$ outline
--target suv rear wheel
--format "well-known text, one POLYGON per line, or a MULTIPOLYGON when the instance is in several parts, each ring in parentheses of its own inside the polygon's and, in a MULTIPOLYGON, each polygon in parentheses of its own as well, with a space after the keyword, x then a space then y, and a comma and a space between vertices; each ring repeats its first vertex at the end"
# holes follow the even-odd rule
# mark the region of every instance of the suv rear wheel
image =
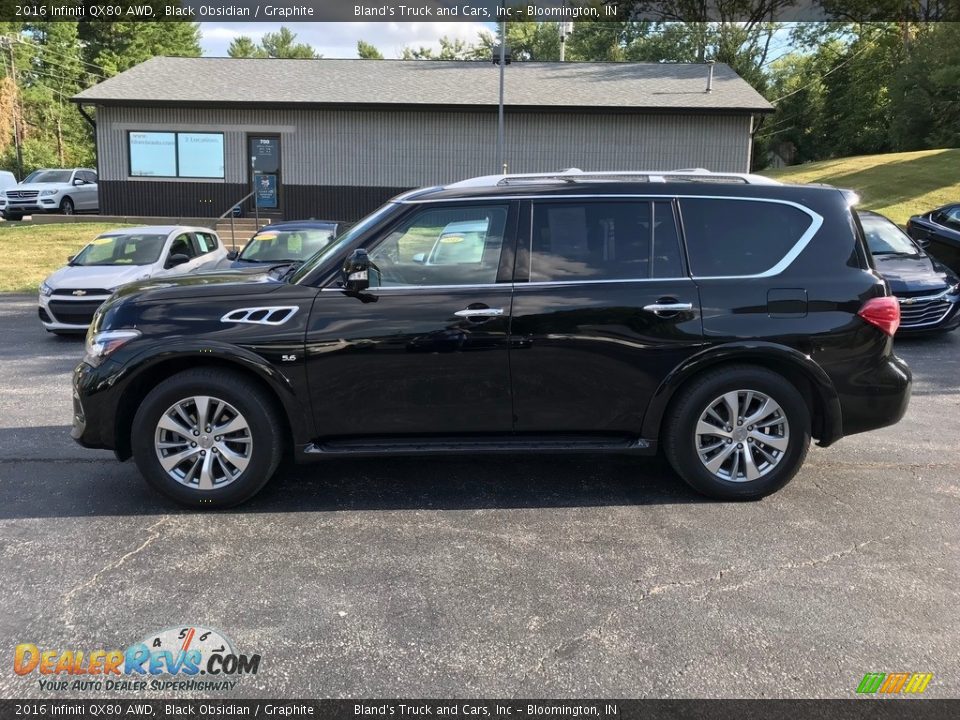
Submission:
POLYGON ((182 372, 165 380, 149 393, 136 413, 132 429, 132 450, 138 468, 153 487, 182 504, 200 508, 224 508, 243 502, 258 492, 273 474, 280 460, 282 449, 281 426, 269 395, 241 374, 217 369, 196 369, 182 372))
POLYGON ((803 464, 810 443, 810 415, 805 401, 792 383, 770 370, 753 366, 729 366, 704 373, 684 389, 674 405, 666 426, 664 447, 667 458, 678 474, 695 489, 704 494, 719 499, 757 499, 777 491, 789 482, 803 464))

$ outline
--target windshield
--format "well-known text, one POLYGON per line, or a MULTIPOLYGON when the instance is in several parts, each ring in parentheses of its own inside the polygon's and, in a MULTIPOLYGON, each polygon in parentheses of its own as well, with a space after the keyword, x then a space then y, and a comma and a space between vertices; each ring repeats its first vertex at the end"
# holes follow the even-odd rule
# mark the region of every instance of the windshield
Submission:
POLYGON ((294 284, 298 283, 328 258, 337 254, 354 240, 394 211, 398 207, 394 202, 388 202, 350 228, 335 240, 320 250, 301 265, 289 281, 294 284))
POLYGON ((98 237, 89 244, 72 260, 71 265, 90 266, 150 265, 156 262, 159 258, 167 236, 162 234, 132 234, 107 235, 98 237))
POLYGON ((252 262, 267 262, 300 261, 310 257, 334 240, 334 227, 326 228, 301 228, 289 230, 263 230, 251 239, 240 254, 239 259, 252 262))
POLYGON ((73 171, 67 170, 36 170, 24 179, 23 184, 32 183, 69 183, 73 171))
POLYGON ((867 215, 861 215, 860 217, 870 251, 874 255, 920 255, 919 251, 907 235, 896 225, 885 218, 867 215))

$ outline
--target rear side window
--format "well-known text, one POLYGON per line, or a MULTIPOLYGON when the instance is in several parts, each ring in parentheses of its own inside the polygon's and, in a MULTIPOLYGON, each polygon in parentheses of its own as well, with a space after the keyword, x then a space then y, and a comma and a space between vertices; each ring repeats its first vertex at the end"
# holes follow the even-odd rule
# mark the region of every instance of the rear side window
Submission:
POLYGON ((204 254, 215 250, 218 246, 216 236, 211 233, 196 232, 196 236, 200 254, 204 254))
POLYGON ((731 199, 685 198, 680 201, 682 220, 692 275, 702 277, 756 275, 770 270, 785 257, 811 226, 812 220, 809 215, 795 207, 781 203, 731 199))
POLYGON ((677 228, 672 205, 669 201, 590 201, 571 203, 538 203, 534 206, 529 278, 530 282, 666 278, 683 276, 683 272, 677 228))

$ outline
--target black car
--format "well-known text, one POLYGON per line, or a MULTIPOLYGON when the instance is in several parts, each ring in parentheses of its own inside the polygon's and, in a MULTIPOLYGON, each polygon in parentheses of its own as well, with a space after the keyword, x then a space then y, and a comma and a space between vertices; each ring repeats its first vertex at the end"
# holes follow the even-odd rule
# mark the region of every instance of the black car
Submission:
POLYGON ((332 242, 343 229, 342 224, 330 221, 307 220, 286 222, 267 225, 260 229, 247 243, 240 252, 230 252, 226 259, 220 262, 215 270, 247 270, 256 269, 260 266, 304 261, 332 242))
POLYGON ((906 228, 909 235, 931 255, 955 273, 960 274, 960 203, 954 203, 920 215, 909 217, 906 228))
POLYGON ((942 332, 954 329, 960 325, 960 278, 949 269, 928 255, 894 223, 882 215, 866 211, 858 211, 867 242, 878 271, 888 282, 893 293, 900 300, 901 320, 898 334, 910 334, 942 332))
POLYGON ((120 460, 132 457, 150 484, 180 502, 200 508, 231 506, 252 496, 268 481, 285 453, 302 462, 354 455, 564 452, 654 454, 661 448, 674 468, 692 487, 715 498, 752 500, 782 488, 803 464, 811 437, 826 447, 844 436, 896 423, 905 413, 912 383, 908 366, 892 352, 900 308, 871 261, 862 233, 843 194, 836 189, 751 183, 724 175, 608 177, 568 172, 559 176, 486 178, 405 193, 374 212, 300 267, 263 275, 235 273, 143 282, 123 287, 98 311, 88 336, 86 358, 75 368, 73 438, 86 447, 113 449, 120 460), (470 243, 462 252, 434 253, 440 240, 452 246, 470 243))

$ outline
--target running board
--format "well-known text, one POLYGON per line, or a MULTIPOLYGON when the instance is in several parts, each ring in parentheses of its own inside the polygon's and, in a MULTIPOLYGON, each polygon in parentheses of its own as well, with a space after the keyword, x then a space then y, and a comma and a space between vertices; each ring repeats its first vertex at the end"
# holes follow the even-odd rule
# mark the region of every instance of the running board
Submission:
POLYGON ((582 436, 561 436, 448 437, 439 438, 421 437, 395 438, 371 438, 331 440, 312 443, 302 448, 301 454, 309 457, 351 455, 410 455, 550 452, 557 453, 633 453, 649 455, 656 453, 656 442, 638 438, 582 436))

